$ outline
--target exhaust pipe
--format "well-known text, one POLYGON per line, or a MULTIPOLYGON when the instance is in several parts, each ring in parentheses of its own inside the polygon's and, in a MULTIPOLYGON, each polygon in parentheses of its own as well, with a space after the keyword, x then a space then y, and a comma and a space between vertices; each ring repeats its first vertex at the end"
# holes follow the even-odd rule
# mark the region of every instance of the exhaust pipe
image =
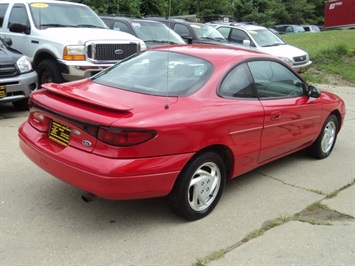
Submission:
POLYGON ((96 197, 97 196, 91 193, 86 193, 81 196, 81 197, 84 202, 88 203, 93 201, 96 197))

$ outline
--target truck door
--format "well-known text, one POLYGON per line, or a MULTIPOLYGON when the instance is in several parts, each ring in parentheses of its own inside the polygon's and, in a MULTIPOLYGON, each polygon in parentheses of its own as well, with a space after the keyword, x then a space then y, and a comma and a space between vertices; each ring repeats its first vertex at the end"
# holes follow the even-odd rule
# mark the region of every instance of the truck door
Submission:
POLYGON ((11 47, 30 57, 32 62, 34 56, 31 47, 36 44, 32 42, 32 37, 29 35, 31 28, 30 22, 26 8, 24 4, 15 4, 10 12, 10 13, 7 25, 7 31, 4 36, 11 38, 13 43, 11 47), (10 28, 11 24, 19 24, 24 25, 24 29, 26 28, 29 30, 25 33, 26 32, 17 33, 19 32, 11 32, 9 28, 10 28))

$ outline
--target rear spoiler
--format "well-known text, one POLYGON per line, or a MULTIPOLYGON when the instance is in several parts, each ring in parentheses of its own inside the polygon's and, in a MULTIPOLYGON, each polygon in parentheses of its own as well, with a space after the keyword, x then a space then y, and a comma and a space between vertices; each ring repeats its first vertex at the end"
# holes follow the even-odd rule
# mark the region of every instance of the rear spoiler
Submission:
POLYGON ((105 97, 99 94, 95 93, 85 90, 71 87, 67 85, 58 84, 54 83, 46 83, 42 84, 42 88, 52 93, 56 94, 82 102, 108 109, 120 111, 129 111, 133 109, 133 107, 129 105, 123 104, 118 103, 111 98, 105 97))

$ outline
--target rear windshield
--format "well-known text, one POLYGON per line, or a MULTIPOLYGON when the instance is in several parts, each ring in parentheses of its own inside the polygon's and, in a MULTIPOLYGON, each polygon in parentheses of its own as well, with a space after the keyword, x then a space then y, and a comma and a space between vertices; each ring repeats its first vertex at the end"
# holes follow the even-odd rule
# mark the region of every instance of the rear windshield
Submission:
POLYGON ((178 53, 167 51, 158 51, 149 50, 135 55, 103 71, 91 78, 93 82, 112 87, 125 90, 152 95, 165 96, 182 96, 189 95, 197 91, 206 83, 212 72, 212 64, 200 58, 178 53))

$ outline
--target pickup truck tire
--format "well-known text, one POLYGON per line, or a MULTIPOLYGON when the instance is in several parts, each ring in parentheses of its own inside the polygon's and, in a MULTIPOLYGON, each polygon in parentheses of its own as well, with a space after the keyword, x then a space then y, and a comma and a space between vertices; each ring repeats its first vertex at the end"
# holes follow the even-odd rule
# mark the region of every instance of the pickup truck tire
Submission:
POLYGON ((64 82, 64 79, 63 79, 59 70, 59 66, 55 60, 51 59, 45 59, 39 63, 37 69, 36 69, 38 76, 39 85, 46 83, 60 83, 64 82))

